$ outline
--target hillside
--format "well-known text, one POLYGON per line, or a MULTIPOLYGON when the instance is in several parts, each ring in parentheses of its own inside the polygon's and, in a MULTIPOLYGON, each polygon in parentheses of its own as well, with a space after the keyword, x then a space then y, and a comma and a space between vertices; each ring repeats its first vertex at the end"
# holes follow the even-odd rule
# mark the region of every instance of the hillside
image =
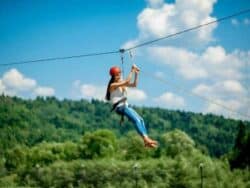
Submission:
MULTIPOLYGON (((64 100, 60 101, 54 97, 50 98, 38 98, 34 100, 25 100, 14 97, 1 96, 0 99, 0 150, 3 151, 7 148, 11 148, 17 144, 21 144, 29 146, 33 146, 43 141, 52 142, 77 141, 85 132, 94 131, 100 129, 108 129, 113 131, 119 137, 130 131, 134 131, 133 125, 126 120, 123 126, 119 126, 119 117, 114 113, 110 113, 110 108, 109 104, 99 101, 93 100, 89 102, 85 100, 76 101, 68 100, 64 100)), ((185 132, 195 141, 199 148, 213 156, 218 157, 230 151, 234 143, 237 132, 238 121, 224 118, 220 116, 196 114, 189 112, 173 111, 156 108, 135 108, 144 119, 151 135, 156 138, 161 134, 175 129, 179 129, 185 132)), ((246 124, 250 125, 247 121, 246 124)))
MULTIPOLYGON (((78 101, 65 100, 60 101, 55 98, 38 98, 34 100, 25 100, 14 97, 0 96, 0 103, 0 150, 1 154, 0 163, 0 187, 115 187, 172 187, 209 187, 245 187, 250 186, 250 171, 245 167, 249 166, 248 157, 242 163, 242 156, 249 156, 244 147, 249 147, 250 139, 250 134, 246 135, 246 126, 241 125, 240 131, 238 131, 237 121, 211 115, 204 115, 185 112, 172 111, 155 108, 137 108, 138 112, 142 114, 149 126, 150 134, 160 142, 160 147, 156 149, 147 149, 143 147, 142 140, 138 137, 130 123, 126 121, 125 125, 119 126, 118 116, 110 113, 110 105, 94 100, 90 102, 84 100, 78 101), (231 170, 229 163, 231 160, 236 167, 241 167, 242 169, 231 170), (225 154, 220 160, 213 157, 225 154), (228 153, 234 144, 233 152, 228 153)), ((249 126, 249 121, 244 123, 249 126)))

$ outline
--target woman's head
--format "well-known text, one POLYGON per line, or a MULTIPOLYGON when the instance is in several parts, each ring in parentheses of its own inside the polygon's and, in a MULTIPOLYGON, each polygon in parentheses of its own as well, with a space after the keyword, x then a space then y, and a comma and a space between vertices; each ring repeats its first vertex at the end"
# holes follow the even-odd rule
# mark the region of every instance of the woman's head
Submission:
POLYGON ((110 100, 110 93, 109 89, 111 84, 120 80, 121 78, 121 69, 119 67, 115 66, 113 66, 112 68, 111 66, 109 73, 111 77, 111 78, 108 84, 107 88, 106 97, 104 97, 108 100, 110 100))
POLYGON ((115 66, 113 67, 111 67, 109 72, 111 77, 112 77, 114 81, 119 81, 121 77, 121 69, 119 67, 115 66))

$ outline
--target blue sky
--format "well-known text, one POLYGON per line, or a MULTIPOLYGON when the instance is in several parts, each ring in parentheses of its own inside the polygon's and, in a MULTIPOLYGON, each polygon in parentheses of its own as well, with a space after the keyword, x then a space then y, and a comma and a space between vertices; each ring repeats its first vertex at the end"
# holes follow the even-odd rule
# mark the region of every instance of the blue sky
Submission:
MULTIPOLYGON (((50 1, 9 1, 5 0, 0 2, 0 64, 26 60, 77 55, 94 52, 101 52, 117 50, 122 47, 127 47, 173 33, 206 22, 223 17, 250 7, 250 2, 243 0, 206 0, 202 1, 192 0, 165 1, 161 0, 146 0, 120 1, 110 0, 102 1, 98 0, 50 1)), ((130 104, 148 106, 159 106, 163 108, 208 113, 222 114, 228 117, 244 119, 250 119, 249 83, 250 31, 250 13, 220 23, 164 41, 132 51, 133 55, 133 61, 145 72, 149 72, 153 75, 167 81, 163 83, 142 73, 140 76, 138 89, 129 91, 130 104), (211 104, 196 96, 200 95, 210 99, 215 102, 211 104), (237 113, 232 113, 226 109, 214 103, 219 103, 237 113)), ((105 87, 109 79, 108 70, 113 65, 121 65, 119 54, 110 55, 30 64, 7 66, 0 66, 0 92, 9 95, 15 95, 26 98, 33 98, 38 95, 45 96, 54 95, 60 99, 101 98, 105 95, 105 87)), ((132 60, 125 53, 125 74, 129 71, 132 60)))

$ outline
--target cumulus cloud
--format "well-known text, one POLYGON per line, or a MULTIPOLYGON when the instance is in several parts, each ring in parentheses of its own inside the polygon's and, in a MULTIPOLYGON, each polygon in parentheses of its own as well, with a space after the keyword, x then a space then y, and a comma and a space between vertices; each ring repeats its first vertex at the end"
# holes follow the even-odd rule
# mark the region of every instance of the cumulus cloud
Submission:
MULTIPOLYGON (((144 49, 136 50, 138 54, 152 60, 152 63, 156 63, 166 66, 166 72, 163 68, 160 73, 155 73, 156 76, 161 78, 171 70, 171 73, 179 75, 179 79, 189 83, 191 87, 192 92, 213 99, 223 106, 227 106, 238 112, 246 112, 250 113, 249 105, 249 101, 247 97, 247 86, 250 78, 245 67, 250 66, 250 51, 233 50, 229 52, 221 45, 211 46, 211 42, 214 42, 213 32, 217 28, 217 24, 213 24, 194 31, 186 33, 157 43, 153 46, 144 49)), ((215 4, 218 0, 208 0, 204 1, 194 0, 175 0, 174 3, 167 3, 160 0, 147 0, 147 7, 141 11, 137 17, 138 37, 127 42, 123 47, 128 48, 142 42, 169 35, 185 29, 216 20, 216 17, 211 16, 215 4)), ((170 102, 173 101, 181 107, 185 107, 185 101, 174 97, 174 93, 166 93, 161 95, 158 99, 153 99, 160 105, 175 105, 170 102), (162 102, 167 101, 167 103, 162 102)), ((219 105, 206 103, 203 112, 209 112, 227 114, 231 113, 224 109, 219 105)), ((249 25, 249 19, 245 18, 242 22, 236 19, 232 19, 231 23, 235 25, 242 24, 249 25)))
POLYGON ((202 78, 207 77, 207 72, 198 62, 198 58, 197 54, 195 54, 184 49, 172 47, 152 47, 148 49, 151 52, 150 55, 152 58, 157 60, 157 62, 167 65, 169 65, 173 67, 180 74, 184 77, 188 79, 202 78))
POLYGON ((246 96, 247 93, 246 90, 239 81, 233 80, 227 80, 220 82, 216 82, 216 83, 212 85, 202 84, 197 85, 192 91, 196 94, 198 94, 204 96, 212 96, 216 98, 241 97, 246 96))
POLYGON ((4 85, 8 88, 21 91, 25 91, 30 90, 36 86, 36 81, 32 79, 24 77, 19 71, 15 69, 11 69, 3 75, 2 81, 4 85))
POLYGON ((35 88, 34 93, 36 96, 53 96, 55 94, 55 90, 53 88, 49 87, 42 87, 38 86, 40 87, 35 88))
POLYGON ((100 100, 104 100, 106 92, 106 87, 104 86, 99 86, 91 84, 82 84, 80 87, 80 92, 82 96, 83 97, 91 99, 92 98, 98 99, 100 100))
POLYGON ((248 93, 247 91, 239 81, 233 80, 224 80, 226 81, 217 82, 213 84, 200 84, 193 88, 192 92, 200 96, 204 96, 208 99, 209 103, 205 103, 205 105, 203 111, 206 113, 210 112, 211 113, 215 113, 229 117, 242 118, 246 119, 247 115, 248 116, 250 117, 249 104, 250 100, 248 98, 248 93), (245 117, 240 115, 238 114, 245 114, 245 117), (235 110, 235 113, 231 112, 235 110))
POLYGON ((75 80, 72 84, 72 97, 75 98, 81 98, 92 99, 105 100, 106 90, 106 86, 93 84, 87 83, 83 83, 79 80, 75 80))
POLYGON ((142 90, 139 89, 129 88, 127 91, 129 101, 143 101, 147 98, 147 94, 142 90))
POLYGON ((250 118, 250 113, 249 108, 247 104, 248 102, 248 105, 250 101, 248 99, 248 101, 246 104, 242 103, 242 101, 235 99, 230 99, 224 100, 218 99, 217 98, 216 103, 209 103, 205 106, 204 111, 206 113, 211 113, 226 116, 224 117, 228 117, 238 119, 242 119, 249 120, 250 118), (221 105, 218 105, 219 104, 221 105))
MULTIPOLYGON (((235 50, 229 54, 222 46, 211 46, 200 53, 196 53, 183 48, 169 47, 153 47, 149 48, 151 58, 164 65, 169 66, 186 80, 193 80, 199 83, 193 88, 192 92, 201 96, 217 100, 222 103, 226 107, 228 106, 237 112, 241 112, 244 114, 248 111, 249 107, 247 107, 249 103, 244 103, 247 99, 247 86, 249 81, 249 77, 245 68, 250 65, 250 51, 245 51, 235 50)), ((204 103, 207 104, 203 110, 205 112, 212 112, 212 109, 218 109, 213 111, 213 113, 221 112, 220 113, 228 116, 229 113, 233 117, 238 118, 227 110, 223 109, 220 105, 204 103)))
POLYGON ((233 78, 237 80, 242 79, 243 75, 241 71, 242 67, 246 64, 247 58, 250 57, 248 52, 242 53, 244 52, 235 51, 231 53, 227 53, 223 47, 219 46, 211 46, 206 49, 202 54, 195 53, 187 50, 183 48, 169 47, 153 47, 149 48, 150 56, 159 63, 171 66, 182 76, 186 79, 195 79, 206 78, 206 79, 210 78, 215 80, 228 79, 233 78))
POLYGON ((239 109, 242 105, 243 104, 236 100, 223 100, 217 99, 215 103, 214 103, 209 103, 205 111, 208 112, 218 113, 223 114, 225 115, 229 113, 233 113, 233 111, 235 111, 239 110, 239 109), (228 108, 234 110, 231 112, 227 112, 229 111, 224 108, 225 107, 228 107, 228 108), (215 104, 218 103, 222 105, 221 107, 220 105, 215 104), (223 105, 224 107, 223 107, 222 107, 223 105))
POLYGON ((36 80, 27 77, 20 72, 16 69, 10 69, 10 70, 4 73, 2 78, 0 78, 0 93, 3 94, 11 96, 32 97, 32 95, 39 96, 50 96, 55 94, 55 92, 53 88, 47 87, 42 87, 37 84, 36 80))
MULTIPOLYGON (((149 39, 161 37, 175 33, 179 31, 199 25, 216 20, 215 17, 210 16, 213 10, 213 7, 217 0, 196 1, 198 0, 176 0, 175 3, 164 3, 163 0, 147 0, 148 6, 138 15, 137 20, 137 26, 139 30, 139 34, 137 38, 127 42, 124 46, 129 48, 132 43, 132 46, 138 43, 149 39)), ((214 40, 213 35, 213 30, 217 27, 216 23, 205 28, 201 28, 198 30, 188 33, 189 37, 186 37, 187 40, 198 43, 206 43, 210 41, 214 40)))
POLYGON ((205 103, 204 112, 210 112, 224 115, 227 117, 233 117, 235 118, 246 119, 248 115, 250 118, 249 109, 248 90, 246 84, 243 84, 249 80, 249 79, 244 71, 245 67, 249 65, 250 57, 250 51, 247 52, 236 50, 231 53, 227 53, 222 47, 210 47, 200 56, 200 60, 204 63, 204 68, 207 70, 209 77, 206 79, 207 83, 201 83, 197 85, 193 88, 192 92, 201 96, 205 96, 216 103, 205 103), (241 115, 236 114, 245 114, 245 117, 241 115), (235 110, 235 113, 230 112, 235 110))
POLYGON ((185 106, 185 102, 184 98, 181 97, 174 94, 170 92, 166 92, 164 93, 158 97, 154 99, 154 101, 158 106, 166 108, 170 108, 174 109, 183 108, 185 106))

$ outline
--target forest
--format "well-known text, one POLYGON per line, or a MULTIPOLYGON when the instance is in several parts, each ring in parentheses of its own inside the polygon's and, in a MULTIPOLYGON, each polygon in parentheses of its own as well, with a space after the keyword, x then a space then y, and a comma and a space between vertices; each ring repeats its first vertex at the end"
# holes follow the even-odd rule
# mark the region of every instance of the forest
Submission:
POLYGON ((157 149, 145 148, 141 139, 132 124, 127 120, 121 125, 119 124, 120 118, 117 114, 110 112, 111 106, 103 101, 94 100, 74 100, 66 99, 60 100, 54 97, 38 97, 34 99, 25 99, 0 95, 0 187, 51 187, 114 188, 118 187, 123 188, 141 187, 149 188, 153 187, 176 188, 194 188, 198 187, 211 188, 250 187, 250 122, 226 118, 222 116, 215 115, 146 107, 134 107, 139 114, 143 117, 150 135, 160 143, 157 149))

